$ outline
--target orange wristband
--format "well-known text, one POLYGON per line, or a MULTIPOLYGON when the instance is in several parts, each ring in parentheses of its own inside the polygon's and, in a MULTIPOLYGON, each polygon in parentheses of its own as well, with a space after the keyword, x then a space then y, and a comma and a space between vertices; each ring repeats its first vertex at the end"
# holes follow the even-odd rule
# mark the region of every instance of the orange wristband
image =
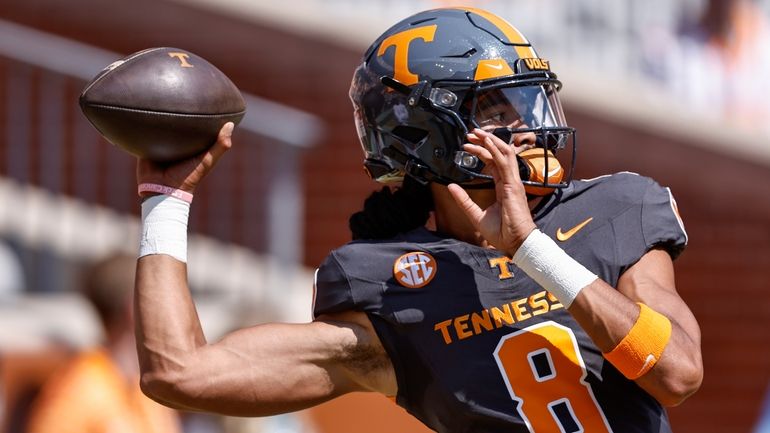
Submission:
POLYGON ((659 360, 670 339, 672 328, 670 320, 665 316, 653 310, 642 303, 638 303, 640 310, 639 316, 630 331, 612 351, 603 355, 611 363, 628 379, 634 380, 646 374, 659 360))

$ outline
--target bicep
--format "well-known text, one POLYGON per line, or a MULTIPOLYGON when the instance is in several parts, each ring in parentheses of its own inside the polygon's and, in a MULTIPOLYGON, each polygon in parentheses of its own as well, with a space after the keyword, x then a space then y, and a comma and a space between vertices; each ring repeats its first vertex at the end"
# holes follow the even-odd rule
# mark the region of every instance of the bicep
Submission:
POLYGON ((180 365, 171 375, 160 382, 170 397, 167 401, 162 391, 157 397, 163 402, 182 408, 209 411, 236 416, 259 416, 293 411, 316 405, 348 392, 371 390, 375 387, 366 379, 366 369, 360 365, 376 367, 381 356, 379 342, 370 330, 361 324, 349 321, 320 320, 306 324, 265 324, 235 331, 216 343, 203 346, 178 361, 180 365))

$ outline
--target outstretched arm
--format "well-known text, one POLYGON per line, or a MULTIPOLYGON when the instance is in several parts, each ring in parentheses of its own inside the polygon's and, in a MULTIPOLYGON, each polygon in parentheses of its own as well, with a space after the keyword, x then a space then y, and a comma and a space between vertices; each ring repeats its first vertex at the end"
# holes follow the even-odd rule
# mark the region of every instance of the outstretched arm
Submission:
MULTIPOLYGON (((392 366, 365 314, 353 312, 324 317, 309 324, 266 324, 236 331, 213 343, 206 343, 187 283, 187 265, 179 259, 161 252, 142 256, 137 263, 135 306, 137 346, 141 370, 141 382, 144 392, 157 401, 172 407, 189 410, 199 410, 239 416, 261 416, 306 408, 351 391, 377 391, 387 394, 395 394, 395 383, 392 366)), ((216 144, 207 152, 195 158, 167 167, 159 167, 146 160, 139 160, 137 174, 139 183, 149 182, 166 185, 192 193, 198 184, 230 146, 231 125, 223 128, 216 144)))
POLYGON ((664 405, 677 405, 699 388, 703 372, 700 347, 700 330, 690 310, 678 295, 675 288, 673 266, 667 252, 653 249, 620 277, 617 290, 591 273, 569 257, 555 244, 536 240, 545 236, 538 232, 531 216, 524 189, 518 174, 515 149, 492 134, 476 129, 468 136, 470 143, 465 145, 465 150, 477 156, 490 168, 495 181, 496 203, 486 209, 481 209, 459 185, 449 185, 449 191, 470 220, 486 240, 515 259, 526 250, 538 263, 525 267, 525 271, 536 280, 550 279, 548 287, 560 299, 602 352, 611 352, 631 331, 640 315, 640 307, 636 302, 642 302, 670 321, 670 335, 659 358, 652 360, 654 368, 634 381, 664 405), (562 259, 563 263, 553 264, 552 258, 562 259), (550 275, 542 270, 548 268, 554 269, 550 275))

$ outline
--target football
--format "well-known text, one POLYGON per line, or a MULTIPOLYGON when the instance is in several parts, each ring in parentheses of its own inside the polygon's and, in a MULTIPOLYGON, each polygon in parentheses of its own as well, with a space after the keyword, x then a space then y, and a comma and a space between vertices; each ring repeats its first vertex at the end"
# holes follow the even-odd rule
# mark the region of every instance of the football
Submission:
POLYGON ((160 47, 147 49, 130 55, 107 66, 85 87, 79 98, 80 107, 93 126, 110 142, 136 156, 164 163, 182 160, 202 152, 215 142, 220 129, 227 122, 239 123, 245 113, 245 102, 239 90, 225 74, 204 59, 188 51, 176 48, 160 47))

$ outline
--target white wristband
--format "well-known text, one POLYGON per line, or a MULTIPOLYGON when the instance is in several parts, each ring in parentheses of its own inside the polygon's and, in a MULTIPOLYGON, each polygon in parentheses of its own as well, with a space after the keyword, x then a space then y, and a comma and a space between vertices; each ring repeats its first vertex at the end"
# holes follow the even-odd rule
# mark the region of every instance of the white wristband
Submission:
POLYGON ((190 204, 178 198, 166 195, 158 195, 147 198, 142 204, 142 230, 140 244, 139 257, 155 254, 167 254, 183 262, 187 263, 187 227, 189 215, 190 204))
POLYGON ((571 257, 563 250, 549 237, 536 229, 529 234, 527 238, 512 258, 513 263, 544 288, 554 295, 565 307, 569 307, 582 289, 598 278, 597 276, 571 257))

